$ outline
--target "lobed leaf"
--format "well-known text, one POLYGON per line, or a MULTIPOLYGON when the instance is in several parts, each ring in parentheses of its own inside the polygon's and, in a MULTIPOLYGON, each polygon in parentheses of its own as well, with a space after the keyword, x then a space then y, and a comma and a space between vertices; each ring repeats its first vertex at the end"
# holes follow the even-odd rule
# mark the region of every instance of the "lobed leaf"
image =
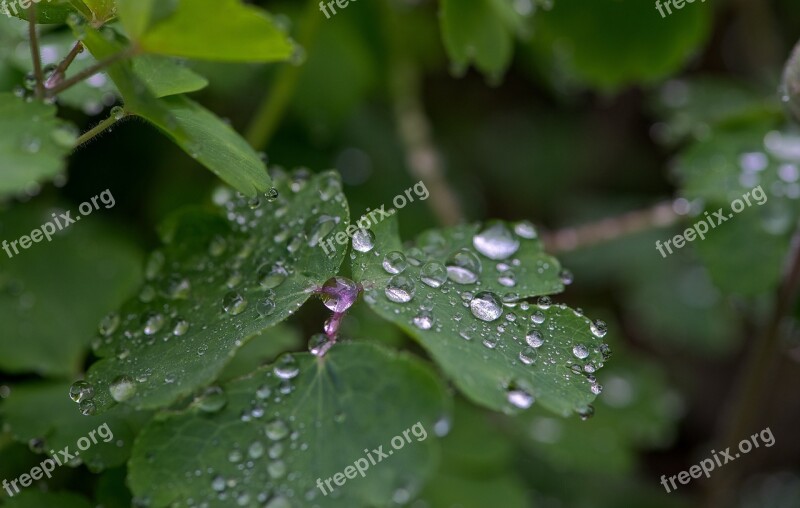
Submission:
POLYGON ((558 261, 545 253, 532 227, 526 223, 516 224, 514 234, 504 222, 492 222, 483 229, 476 225, 462 226, 442 231, 435 230, 424 233, 410 249, 403 249, 397 235, 395 218, 391 217, 372 227, 376 238, 371 249, 365 252, 354 249, 353 274, 365 287, 365 299, 376 312, 401 327, 421 344, 468 398, 489 408, 511 412, 527 408, 536 400, 545 408, 565 416, 576 411, 585 416, 591 413, 590 403, 594 398, 592 373, 604 364, 607 348, 599 338, 605 330, 590 331, 590 320, 563 305, 552 305, 543 300, 541 305, 530 305, 525 298, 556 293, 562 290, 558 261), (433 266, 440 275, 446 264, 448 276, 432 283, 435 279, 423 274, 433 266), (464 259, 475 259, 479 265, 464 271, 467 265, 451 259, 456 252, 464 259), (394 262, 403 253, 402 261, 394 262))
POLYGON ((307 354, 286 355, 271 368, 263 368, 224 386, 224 400, 202 410, 202 401, 186 411, 167 415, 150 423, 139 436, 130 465, 129 483, 135 495, 150 501, 152 507, 179 506, 196 503, 211 505, 341 507, 390 505, 392 500, 411 499, 436 467, 438 447, 433 431, 447 410, 447 399, 443 386, 433 372, 421 361, 368 344, 341 344, 332 349, 323 359, 307 354), (338 488, 330 479, 351 465, 381 445, 386 457, 338 488), (319 480, 330 483, 336 490, 326 495, 316 486, 319 480), (392 439, 400 434, 403 445, 391 446, 392 439))
POLYGON ((0 179, 0 196, 20 193, 37 187, 39 183, 48 181, 61 174, 64 170, 66 157, 73 148, 77 135, 77 129, 71 124, 56 117, 57 107, 37 101, 29 102, 17 97, 13 93, 0 93, 0 165, 3 169, 0 179))
MULTIPOLYGON (((232 356, 250 339, 294 313, 311 294, 339 269, 344 253, 329 259, 317 244, 321 239, 342 230, 348 219, 348 211, 338 174, 329 172, 306 180, 298 174, 290 180, 285 175, 276 180, 279 197, 272 202, 262 199, 256 202, 224 192, 217 194, 218 212, 192 211, 181 214, 164 233, 166 246, 152 255, 145 272, 147 280, 140 292, 101 324, 103 335, 95 343, 95 352, 101 359, 90 368, 88 378, 96 394, 91 403, 98 411, 106 411, 117 401, 139 408, 157 408, 166 406, 215 380, 232 356)), ((258 340, 269 340, 266 334, 258 340)))

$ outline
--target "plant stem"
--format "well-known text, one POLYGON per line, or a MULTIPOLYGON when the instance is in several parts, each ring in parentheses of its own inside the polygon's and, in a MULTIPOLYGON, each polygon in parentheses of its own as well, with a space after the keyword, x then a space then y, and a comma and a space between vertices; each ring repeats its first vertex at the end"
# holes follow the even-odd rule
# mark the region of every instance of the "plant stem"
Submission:
POLYGON ((674 210, 672 201, 666 201, 647 209, 629 212, 619 216, 603 219, 598 222, 562 230, 542 235, 546 250, 551 253, 558 253, 569 252, 581 248, 616 239, 653 228, 670 226, 682 218, 674 210))
MULTIPOLYGON (((251 146, 257 149, 266 149, 280 122, 296 90, 296 84, 301 72, 301 66, 291 63, 283 66, 278 73, 270 90, 258 108, 247 130, 246 137, 251 146)), ((298 35, 298 43, 304 48, 310 48, 315 38, 322 18, 317 9, 317 4, 316 0, 311 0, 303 16, 298 35)))
POLYGON ((63 81, 47 91, 47 96, 54 96, 60 93, 100 72, 105 68, 125 59, 135 55, 136 51, 135 47, 131 46, 119 52, 104 59, 63 81))
POLYGON ((79 137, 75 143, 75 149, 83 145, 111 127, 119 121, 126 117, 128 113, 125 113, 122 117, 118 118, 111 116, 97 124, 97 125, 79 137))
POLYGON ((44 77, 42 69, 41 59, 36 26, 36 8, 35 4, 31 4, 28 9, 28 17, 29 39, 33 65, 33 69, 35 80, 35 96, 40 99, 44 97, 44 77))
POLYGON ((45 83, 45 88, 49 90, 54 88, 63 78, 66 71, 73 62, 79 53, 80 54, 83 50, 83 45, 81 41, 77 41, 71 50, 59 64, 58 66, 51 76, 45 83))
MULTIPOLYGON (((783 281, 776 294, 774 307, 769 321, 747 357, 750 361, 744 366, 739 387, 731 392, 729 410, 723 420, 722 440, 717 445, 724 447, 747 437, 755 430, 751 426, 764 400, 769 400, 763 393, 775 371, 774 365, 779 356, 779 345, 781 333, 781 326, 793 303, 800 284, 800 229, 798 229, 792 240, 783 281)), ((735 484, 737 469, 732 466, 720 471, 712 479, 707 492, 706 505, 711 508, 726 506, 735 484)))
POLYGON ((448 226, 457 224, 463 220, 463 211, 456 194, 449 185, 445 177, 441 156, 436 148, 431 135, 432 128, 425 112, 421 97, 421 77, 417 68, 407 60, 397 58, 392 73, 392 92, 397 129, 406 153, 406 164, 413 177, 424 182, 436 199, 427 201, 441 224, 448 226))

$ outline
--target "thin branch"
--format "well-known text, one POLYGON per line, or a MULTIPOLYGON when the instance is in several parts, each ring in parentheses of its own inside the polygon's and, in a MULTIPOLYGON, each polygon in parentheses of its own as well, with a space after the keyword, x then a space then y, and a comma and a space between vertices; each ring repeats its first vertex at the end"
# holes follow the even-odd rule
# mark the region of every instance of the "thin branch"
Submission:
POLYGON ((619 216, 603 219, 597 222, 543 234, 542 239, 548 252, 555 253, 569 252, 581 248, 609 241, 657 227, 667 227, 679 221, 681 217, 674 209, 673 202, 667 201, 658 204, 650 208, 626 213, 619 216))
POLYGON ((420 97, 421 79, 417 69, 408 62, 404 61, 397 63, 394 67, 392 79, 392 91, 397 128, 406 153, 406 163, 413 177, 424 182, 436 199, 427 200, 439 222, 445 225, 455 225, 463 220, 463 211, 456 194, 451 188, 445 177, 441 156, 434 144, 431 133, 432 129, 420 97))
MULTIPOLYGON (((790 310, 800 286, 800 228, 793 236, 782 283, 776 294, 774 307, 769 321, 753 346, 752 351, 746 356, 749 360, 743 369, 743 374, 737 378, 741 380, 738 389, 731 391, 729 409, 722 421, 724 426, 718 446, 730 445, 748 436, 757 429, 752 428, 755 418, 759 413, 764 400, 771 400, 764 393, 775 373, 775 366, 780 354, 779 346, 783 321, 790 310)), ((727 498, 735 484, 737 471, 734 466, 719 471, 712 479, 707 492, 706 505, 711 508, 727 506, 727 498)))
POLYGON ((33 65, 33 71, 35 79, 35 96, 40 99, 44 97, 44 77, 42 69, 41 57, 36 26, 36 8, 35 4, 31 4, 28 9, 29 39, 33 65))
POLYGON ((129 115, 125 113, 121 116, 117 116, 113 115, 102 121, 93 128, 82 135, 75 141, 75 149, 85 144, 129 115))
POLYGON ((73 47, 63 60, 59 64, 55 70, 47 80, 44 85, 47 90, 51 90, 63 81, 64 76, 67 70, 76 58, 78 54, 82 53, 84 49, 82 41, 77 41, 73 47))
MULTIPOLYGON (((246 138, 252 147, 256 149, 265 149, 268 145, 286 111, 296 91, 296 85, 302 68, 294 62, 283 66, 278 73, 267 95, 258 108, 246 132, 246 138)), ((304 48, 309 48, 315 39, 322 17, 317 10, 316 0, 310 0, 302 19, 298 35, 298 44, 304 48)))
POLYGON ((123 50, 102 60, 65 80, 47 91, 47 96, 54 96, 87 79, 100 72, 104 69, 120 61, 131 57, 136 54, 136 48, 131 46, 123 50))

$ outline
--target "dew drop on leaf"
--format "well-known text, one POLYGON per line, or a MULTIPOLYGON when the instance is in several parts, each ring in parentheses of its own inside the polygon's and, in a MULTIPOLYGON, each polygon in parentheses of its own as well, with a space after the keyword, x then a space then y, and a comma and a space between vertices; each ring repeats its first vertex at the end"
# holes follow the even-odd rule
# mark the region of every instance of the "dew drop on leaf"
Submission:
POLYGON ((499 297, 493 293, 489 292, 479 292, 470 302, 470 310, 475 317, 483 321, 490 322, 497 320, 503 313, 503 309, 499 297))
POLYGON ((112 382, 109 386, 109 391, 113 399, 118 402, 123 402, 130 399, 135 395, 137 388, 134 380, 127 376, 119 376, 112 381, 112 382))
POLYGON ((408 277, 402 274, 393 276, 388 282, 385 291, 386 297, 391 301, 397 303, 407 303, 414 297, 416 288, 414 282, 408 277))
POLYGON ((494 221, 486 225, 484 229, 473 237, 473 245, 478 252, 491 259, 496 260, 506 259, 516 253, 519 248, 520 244, 518 239, 514 237, 512 233, 502 221, 494 221))

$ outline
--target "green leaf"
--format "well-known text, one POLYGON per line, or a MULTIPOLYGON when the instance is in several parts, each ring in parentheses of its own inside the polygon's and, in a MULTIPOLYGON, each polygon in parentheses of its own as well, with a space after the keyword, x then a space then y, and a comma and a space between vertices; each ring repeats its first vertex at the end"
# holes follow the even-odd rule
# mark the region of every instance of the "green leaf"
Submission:
POLYGON ((156 507, 184 504, 188 501, 213 503, 222 495, 244 505, 270 500, 273 506, 305 505, 313 500, 327 507, 386 506, 401 488, 405 499, 415 495, 436 466, 438 446, 433 429, 446 412, 448 399, 441 383, 429 367, 408 355, 398 355, 371 344, 336 345, 323 359, 308 354, 286 355, 271 368, 262 368, 223 387, 227 404, 216 413, 204 413, 196 407, 154 421, 140 434, 130 465, 129 482, 135 495, 149 498, 156 507), (369 465, 364 449, 379 450, 387 454, 381 462, 353 479, 340 487, 326 497, 317 486, 318 479, 324 482, 362 458, 369 465), (390 444, 397 435, 404 445, 390 444), (243 470, 242 463, 253 463, 243 470))
MULTIPOLYGON (((218 193, 219 213, 187 213, 174 223, 163 250, 153 254, 146 269, 147 281, 138 294, 105 323, 107 336, 97 341, 95 353, 102 359, 91 367, 88 377, 95 388, 94 404, 100 412, 115 403, 108 388, 122 376, 130 380, 129 391, 116 390, 117 399, 138 408, 156 408, 168 405, 216 379, 229 360, 244 343, 264 330, 282 321, 298 309, 314 290, 337 272, 344 256, 343 252, 329 259, 316 242, 323 236, 343 230, 348 218, 348 210, 337 173, 329 172, 304 181, 296 174, 291 183, 285 175, 275 180, 281 196, 273 202, 262 201, 259 207, 251 208, 246 198, 233 197, 232 192, 218 193)), ((270 340, 268 333, 258 340, 270 340)))
POLYGON ((115 0, 82 0, 85 5, 91 10, 92 16, 92 22, 101 24, 104 23, 114 17, 115 13, 115 0))
POLYGON ((116 0, 118 15, 129 36, 134 39, 138 39, 153 23, 173 13, 177 6, 177 0, 116 0))
POLYGON ((402 249, 394 216, 371 227, 377 238, 371 251, 353 253, 353 275, 366 289, 365 301, 384 318, 397 324, 421 344, 468 398, 489 408, 511 412, 528 407, 534 399, 547 409, 566 416, 573 412, 590 413, 589 403, 594 399, 587 373, 603 365, 606 348, 591 332, 589 319, 562 305, 531 305, 521 299, 562 291, 558 261, 544 252, 532 226, 523 223, 515 226, 521 234, 512 233, 503 222, 488 223, 484 231, 477 225, 462 226, 442 231, 429 231, 418 238, 415 251, 405 250, 410 262, 400 275, 392 276, 382 265, 402 249), (449 264, 451 277, 438 288, 421 281, 421 271, 430 260, 441 270, 449 264), (478 270, 448 260, 457 252, 477 260, 481 267, 480 275, 468 284, 467 274, 477 274, 478 270), (540 334, 542 342, 531 348, 525 337, 534 332, 540 334))
POLYGON ((712 7, 710 3, 684 4, 683 10, 674 10, 672 16, 662 19, 653 3, 636 0, 569 0, 553 2, 552 10, 538 12, 534 18, 531 44, 536 62, 548 61, 558 69, 558 84, 568 81, 576 81, 605 89, 612 90, 642 82, 653 82, 679 70, 707 38, 711 24, 712 7))
POLYGON ((246 375, 256 369, 273 361, 282 353, 301 349, 303 343, 300 331, 282 323, 270 329, 263 331, 240 348, 219 376, 219 380, 226 381, 246 375))
POLYGON ((446 50, 458 74, 464 74, 471 62, 482 72, 495 81, 499 79, 511 63, 513 51, 513 27, 503 18, 507 12, 501 8, 502 1, 488 0, 442 0, 440 14, 442 34, 446 50))
POLYGON ((4 168, 0 176, 0 195, 19 194, 61 174, 65 167, 65 158, 73 148, 77 135, 77 130, 73 125, 56 117, 57 107, 37 101, 27 102, 10 93, 0 93, 0 167, 4 168))
POLYGON ((243 4, 238 0, 186 0, 179 3, 174 12, 142 33, 143 19, 147 19, 146 7, 138 8, 127 25, 143 50, 151 53, 197 59, 236 62, 268 62, 286 60, 292 55, 294 47, 287 35, 276 25, 266 13, 252 6, 243 4))
POLYGON ((789 237, 797 225, 797 218, 800 213, 800 159, 797 155, 797 148, 800 144, 800 135, 787 131, 772 130, 757 124, 746 128, 715 132, 707 138, 687 148, 679 157, 675 168, 682 185, 682 193, 689 199, 698 201, 704 212, 688 220, 697 224, 703 223, 708 232, 706 239, 695 238, 698 252, 705 262, 716 285, 723 291, 745 295, 754 295, 769 291, 777 286, 781 278, 782 261, 789 247, 789 237))
POLYGON ((12 498, 7 499, 3 504, 4 508, 38 508, 47 507, 70 508, 93 508, 93 504, 83 497, 77 494, 69 492, 48 492, 38 491, 34 489, 27 489, 12 498))
MULTIPOLYGON (((76 12, 76 10, 69 0, 53 0, 41 1, 34 3, 36 13, 36 20, 37 24, 62 24, 66 21, 70 14, 76 12)), ((4 4, 11 15, 24 20, 28 21, 27 9, 22 8, 18 0, 12 2, 8 0, 4 4)), ((0 14, 5 14, 2 6, 0 6, 0 14)))
POLYGON ((168 123, 143 115, 169 137, 188 154, 197 160, 227 183, 248 196, 253 197, 270 189, 271 182, 264 162, 257 152, 232 128, 215 115, 198 104, 183 96, 177 96, 162 99, 161 103, 169 112, 174 122, 168 123))
POLYGON ((70 382, 35 382, 11 386, 11 393, 0 408, 0 412, 9 430, 17 441, 27 444, 34 440, 44 441, 40 448, 46 456, 50 450, 58 451, 69 447, 69 453, 73 455, 77 452, 76 460, 85 464, 91 471, 95 472, 125 464, 130 456, 135 436, 151 415, 145 412, 136 413, 126 406, 119 406, 102 416, 84 416, 75 410, 75 405, 69 398, 70 382), (83 437, 89 438, 92 444, 86 450, 80 450, 78 442, 83 437), (89 435, 94 431, 94 439, 89 435))
MULTIPOLYGON (((107 72, 116 85, 124 101, 125 110, 129 113, 139 115, 157 125, 175 125, 175 120, 168 108, 156 99, 142 79, 137 76, 130 60, 125 59, 109 67, 107 72)), ((117 55, 126 50, 126 45, 115 32, 107 30, 103 34, 89 27, 80 27, 83 42, 96 59, 101 60, 117 55)), ((174 136, 182 135, 181 140, 186 141, 179 128, 174 128, 174 136)))
MULTIPOLYGON (((10 259, 5 251, 0 251, 0 327, 3 331, 0 341, 0 368, 11 373, 35 373, 48 376, 70 377, 79 371, 99 319, 122 302, 139 281, 140 254, 130 243, 100 222, 103 205, 94 215, 82 217, 76 209, 71 212, 71 219, 83 219, 53 236, 51 242, 34 243, 25 251, 17 244, 19 254, 14 255, 13 244, 9 243, 9 250, 14 257, 10 259)), ((56 230, 53 215, 65 214, 69 208, 43 206, 27 203, 0 214, 0 241, 12 242, 40 227, 56 230)))
POLYGON ((197 91, 203 89, 208 85, 208 81, 189 68, 176 62, 169 58, 152 55, 141 55, 133 59, 133 70, 140 79, 144 81, 152 94, 158 98, 197 91))

